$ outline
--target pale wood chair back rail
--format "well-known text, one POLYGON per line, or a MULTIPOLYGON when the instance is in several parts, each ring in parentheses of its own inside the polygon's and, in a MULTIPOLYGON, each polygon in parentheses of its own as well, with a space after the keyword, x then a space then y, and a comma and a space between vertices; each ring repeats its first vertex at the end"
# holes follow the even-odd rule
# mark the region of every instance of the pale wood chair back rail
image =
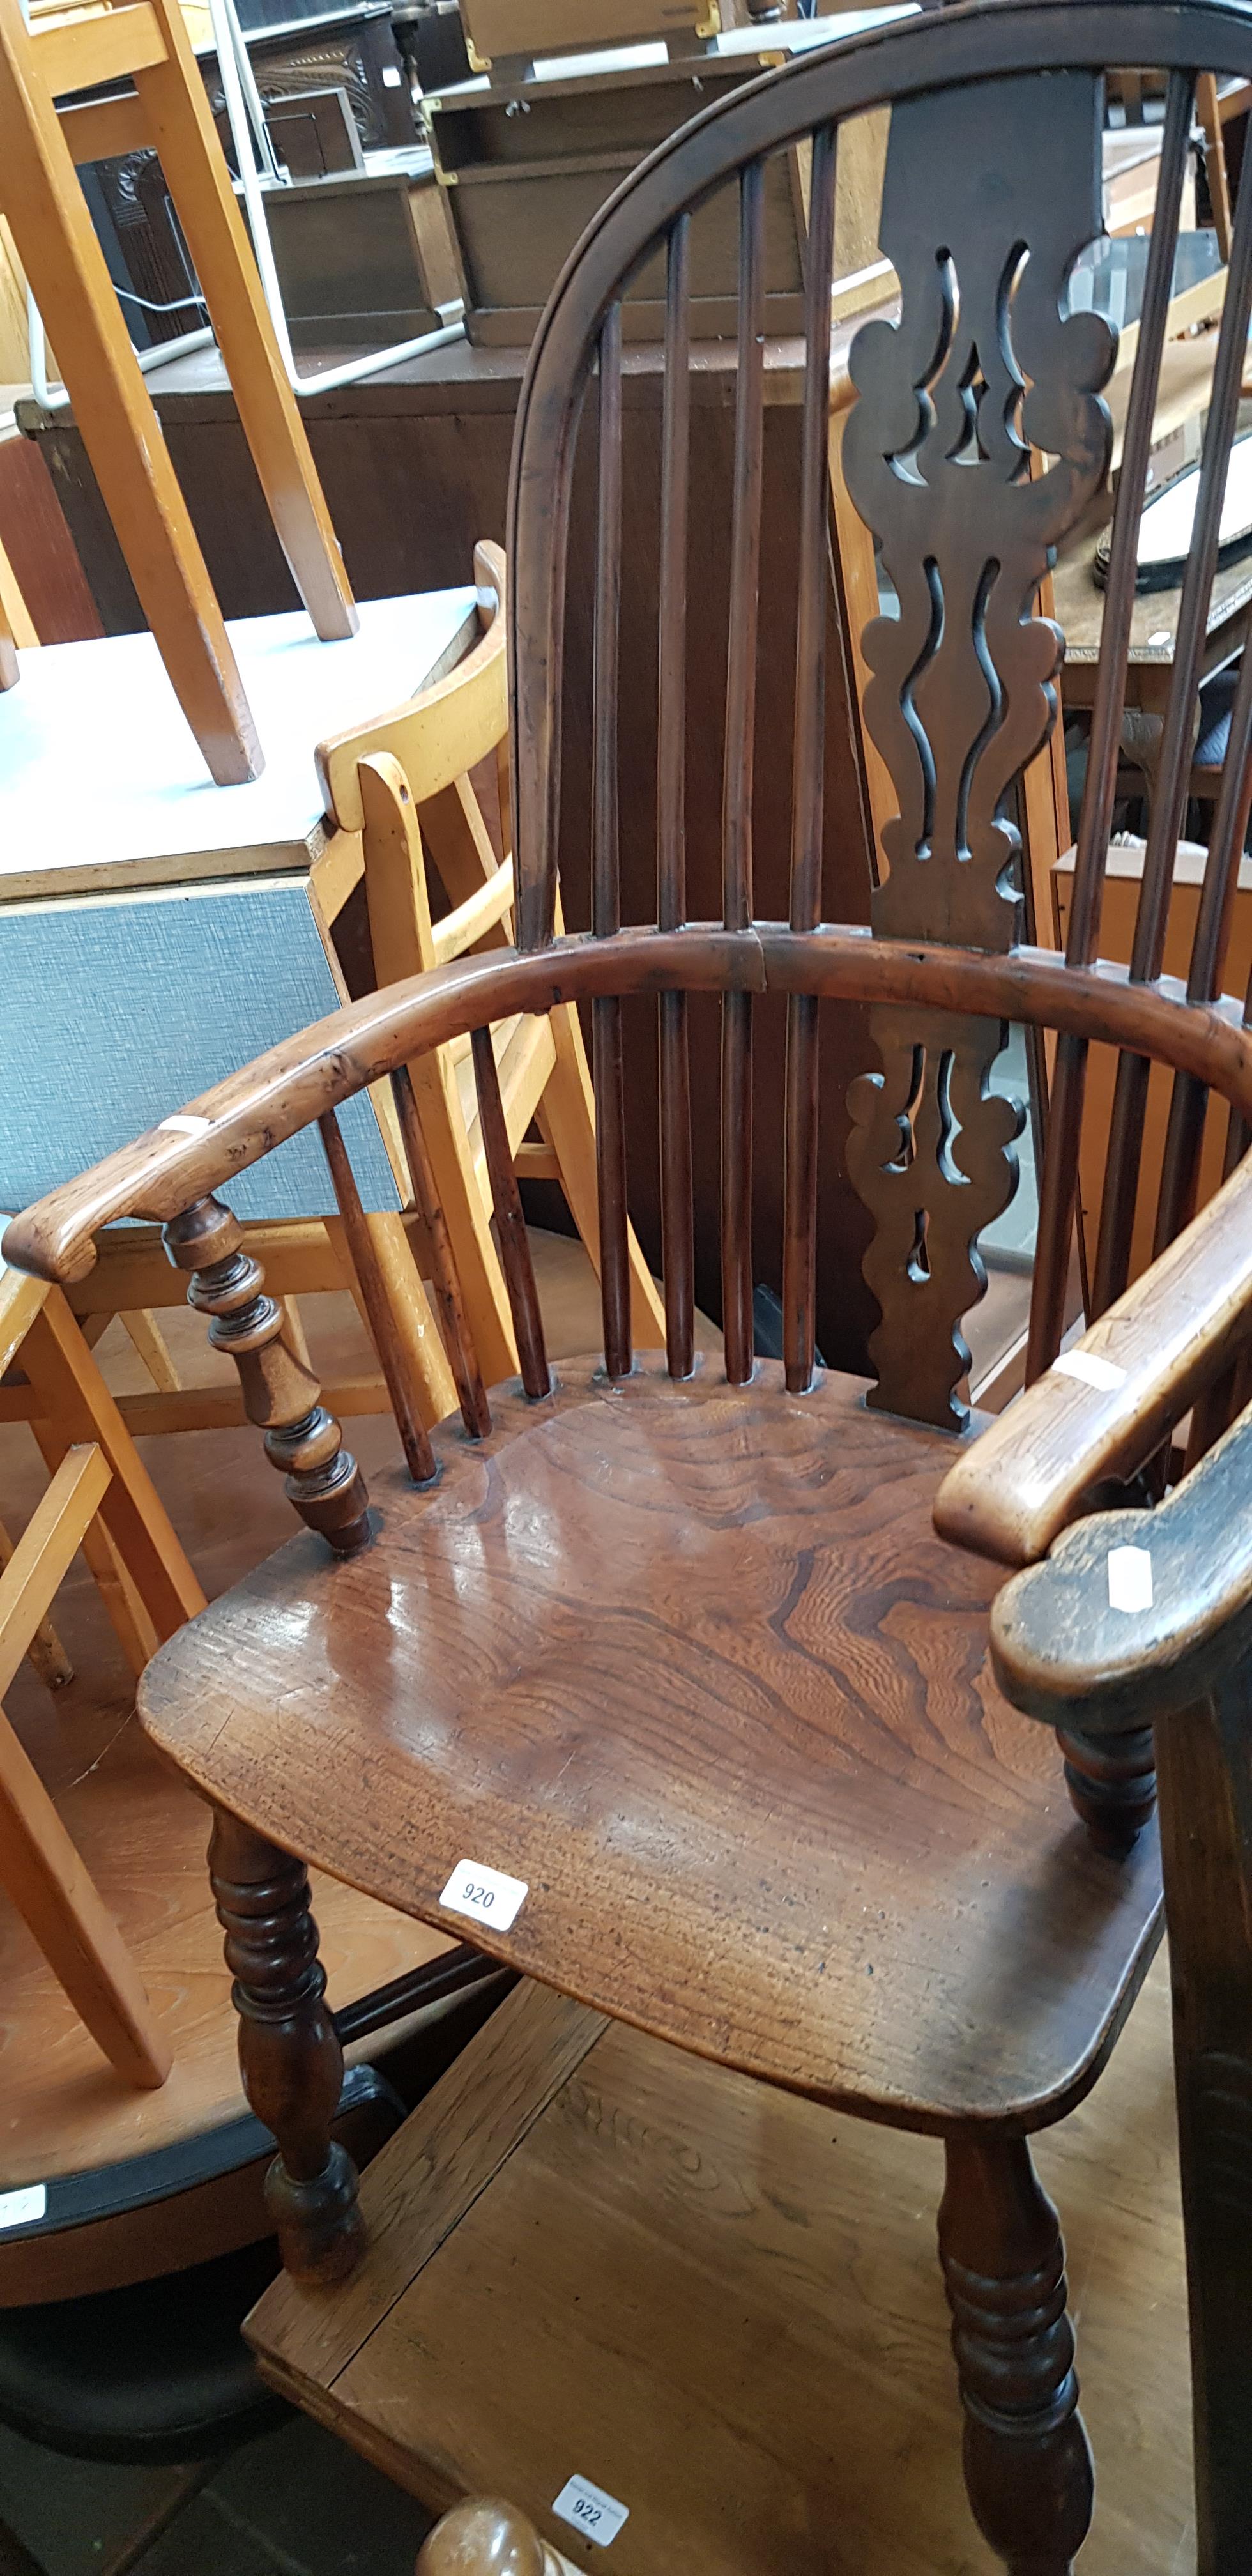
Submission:
MULTIPOLYGON (((502 549, 480 543, 474 561, 482 640, 451 675, 368 725, 356 725, 318 747, 318 767, 329 812, 345 833, 360 833, 374 981, 395 981, 478 948, 507 945, 512 933, 513 884, 506 677, 507 574, 502 549), (499 859, 471 773, 495 773, 499 859), (428 857, 453 908, 437 921, 432 918, 428 857)), ((456 1254, 457 1274, 482 1375, 489 1384, 515 1372, 517 1357, 503 1276, 490 1228, 491 1203, 480 1122, 467 1089, 469 1046, 426 1059, 411 1068, 410 1083, 436 1199, 456 1254)), ((599 1237, 592 1085, 576 1011, 565 1005, 546 1017, 502 1025, 494 1034, 497 1065, 516 1170, 558 1181, 597 1272, 599 1237), (533 1122, 540 1128, 540 1144, 524 1141, 533 1122)), ((634 1330, 642 1348, 663 1340, 662 1305, 631 1229, 628 1250, 634 1330)))
POLYGON ((48 29, 27 30, 19 0, 3 0, 0 9, 0 204, 52 336, 100 488, 170 679, 215 781, 231 785, 257 775, 264 760, 230 643, 76 176, 74 162, 147 145, 157 149, 213 323, 270 513, 299 593, 321 638, 343 637, 355 631, 356 614, 342 559, 263 298, 257 270, 177 0, 144 0, 48 29), (130 76, 134 95, 57 112, 66 93, 130 76))
MULTIPOLYGON (((216 1864, 251 2098, 281 2149, 273 2190, 289 2265, 328 2280, 360 2258, 352 2176, 329 2150, 334 2048, 310 1981, 311 1928, 285 1851, 298 1850, 424 1919, 455 1913, 456 1869, 504 1864, 525 1897, 513 1922, 475 1918, 488 1954, 660 2037, 862 2115, 944 2134, 942 2254, 968 2417, 967 2480, 983 2531, 1006 2565, 1065 2576, 1090 2520, 1056 2220, 1025 2142, 1094 2082, 1159 1931, 1151 1721, 1160 1721, 1174 1967, 1185 1995, 1221 1951, 1223 1991, 1252 2012, 1252 1969, 1238 1905, 1215 1930, 1188 1854, 1181 1754, 1195 1703, 1223 1688, 1252 1574, 1239 1553, 1238 1427, 1159 1510, 1168 1584, 1156 1622, 1115 1632, 1143 1680, 1138 1698, 1090 1640, 1090 1686, 1051 1685, 1011 1645, 1011 1584, 992 1615, 1001 1683, 1061 1732, 1065 1773, 1085 1829, 1063 1823, 1045 1735, 1020 1728, 986 1665, 987 1622, 998 1580, 950 1542, 1028 1568, 1086 1506, 1092 1487, 1150 1464, 1165 1432, 1230 1370, 1252 1316, 1252 1048, 1244 1007, 1219 996, 1241 780, 1214 835, 1203 915, 1211 927, 1185 989, 1158 974, 1159 915, 1188 767, 1200 635, 1252 291, 1252 196, 1239 203, 1139 937, 1128 971, 1094 955, 1119 737, 1137 527, 1196 70, 1247 71, 1252 29, 1229 5, 961 8, 809 58, 717 106, 653 156, 605 208, 567 268, 537 335, 518 424, 509 543, 519 949, 479 952, 360 1002, 191 1104, 196 1134, 155 1130, 9 1229, 10 1257, 71 1281, 90 1269, 93 1234, 142 1214, 163 1225, 194 1296, 239 1358, 249 1410, 335 1564, 296 1540, 151 1667, 145 1723, 219 1805, 216 1864), (482 1410, 462 1351, 462 1424, 432 1440, 418 1495, 385 1481, 378 1518, 216 1191, 310 1122, 468 1035, 522 1384, 482 1410), (1099 230, 1099 73, 1160 63, 1169 74, 1161 192, 1115 522, 1067 955, 1020 945, 1016 838, 1000 810, 1054 713, 1055 630, 1029 614, 1048 559, 1108 466, 1110 335, 1090 314, 1062 316, 1070 262, 1099 230), (866 711, 900 801, 870 933, 823 925, 821 721, 832 180, 846 117, 892 104, 883 241, 902 281, 900 329, 866 324, 852 353, 857 395, 843 451, 855 505, 878 531, 902 609, 862 638, 873 680, 866 711), (685 535, 689 211, 715 186, 739 191, 741 289, 719 925, 684 918, 681 600, 685 535), (760 163, 812 139, 790 922, 752 918, 751 784, 760 563, 760 163), (531 1274, 492 1028, 516 1013, 588 1004, 595 1034, 603 1362, 564 1363, 554 1383, 531 1274), (658 896, 655 926, 620 927, 616 715, 621 302, 637 266, 663 253, 668 309, 663 529, 656 678, 658 896), (1162 1253, 1130 1289, 1111 1161, 1096 1320, 1059 1356, 1085 1050, 1116 1047, 1129 1070, 1117 1134, 1133 1160, 1136 1068, 1158 1061, 1232 1110, 1232 1174, 1190 1225, 1185 1191, 1163 1192, 1162 1253), (1035 1298, 1035 1384, 977 1441, 966 1437, 960 1322, 982 1284, 977 1238, 1008 1201, 1018 1114, 988 1076, 1010 1020, 1057 1034, 1035 1298), (872 1221, 867 1274, 883 1309, 864 1391, 816 1369, 814 1195, 822 1178, 815 1081, 823 1008, 864 1009, 881 1066, 856 1088, 852 1170, 872 1221), (574 432, 589 389, 599 451, 590 931, 555 937, 566 560, 574 432), (622 1143, 641 997, 657 996, 664 1176, 666 1366, 633 1360, 622 1143), (752 1360, 752 1017, 785 1001, 789 1035, 782 1378, 752 1360), (687 1053, 708 996, 721 1016, 725 1372, 693 1367, 687 1053), (1194 1498, 1226 1567, 1201 1581, 1194 1498), (889 1976, 862 1957, 865 1918, 885 1925, 889 1976), (881 1679, 864 1662, 871 1636, 888 1656, 881 1679)), ((1234 2431, 1252 2403, 1252 2257, 1230 2250, 1215 2279, 1207 2094, 1195 2011, 1179 2016, 1207 2576, 1237 2576, 1252 2549, 1252 2496, 1234 2431)), ((1079 1542, 1112 1582, 1102 1522, 1079 1542)))
MULTIPOLYGON (((15 1546, 0 1528, 0 1699, 26 1653, 52 1688, 68 1680, 71 1670, 45 1615, 78 1548, 84 1549, 125 1652, 139 1672, 156 1645, 205 1604, 202 1591, 60 1292, 0 1268, 0 1374, 20 1373, 32 1399, 32 1425, 52 1481, 15 1546)), ((119 2075, 132 2086, 160 2087, 170 2070, 171 2054, 132 1959, 32 1761, 0 1707, 0 1879, 88 2030, 119 2075)))

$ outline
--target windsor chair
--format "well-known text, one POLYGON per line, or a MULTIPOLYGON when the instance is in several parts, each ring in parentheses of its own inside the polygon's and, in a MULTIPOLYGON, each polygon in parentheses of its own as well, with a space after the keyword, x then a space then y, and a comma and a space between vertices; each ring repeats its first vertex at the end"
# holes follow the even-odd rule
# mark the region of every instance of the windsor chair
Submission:
POLYGON ((1188 2209, 1204 2576, 1236 2576, 1251 2548, 1252 2243, 1226 2212, 1244 2207, 1252 1981, 1248 1787, 1240 1724, 1251 1609, 1252 1416, 1239 1415, 1252 1266, 1252 1038, 1242 1004, 1219 998, 1230 891, 1248 810, 1252 675, 1233 713, 1187 988, 1157 972, 1251 298, 1252 190, 1236 214, 1192 555, 1130 969, 1096 958, 1139 521, 1197 72, 1244 74, 1252 24, 1230 1, 1012 0, 959 8, 788 65, 704 114, 640 166, 590 227, 547 308, 517 421, 510 532, 517 948, 468 957, 338 1012, 16 1221, 7 1256, 43 1277, 90 1268, 94 1230, 124 1215, 163 1226, 307 1529, 172 1641, 148 1669, 145 1724, 216 1806, 212 1870, 240 2016, 245 2083, 279 2149, 269 2185, 293 2274, 328 2285, 361 2252, 354 2179, 327 2120, 339 2086, 302 1857, 431 1923, 467 1923, 486 1954, 655 2037, 853 2114, 943 2137, 940 2249, 966 2417, 966 2475, 990 2548, 1019 2576, 1064 2576, 1093 2505, 1056 2218, 1029 2147, 1100 2075, 1161 1932, 1160 1788, 1177 2002, 1180 2132, 1188 2209), (314 1381, 283 1346, 281 1315, 215 1191, 423 1051, 469 1035, 521 1372, 491 1402, 492 1429, 463 1404, 372 1505, 314 1381), (1100 77, 1110 63, 1168 75, 1161 177, 1113 535, 1067 954, 1019 944, 1019 842, 1004 805, 1053 716, 1060 637, 1030 611, 1051 551, 1107 469, 1105 323, 1062 303, 1073 260, 1099 232, 1100 77), (899 324, 865 323, 851 355, 856 396, 842 452, 856 510, 878 534, 900 614, 870 624, 867 721, 892 775, 898 811, 869 933, 822 923, 823 656, 832 223, 838 131, 850 116, 890 104, 882 241, 901 281, 899 324), (738 189, 741 241, 730 649, 725 680, 724 920, 684 917, 684 677, 689 483, 689 216, 719 186, 738 189), (762 161, 811 149, 790 921, 752 918, 752 776, 760 560, 762 161), (493 1023, 576 999, 591 1006, 596 1095, 604 1352, 549 1371, 490 1036, 493 1023), (617 620, 623 545, 621 294, 654 254, 667 294, 654 923, 624 925, 617 890, 617 620), (1000 1421, 968 1419, 961 1319, 983 1286, 976 1239, 1011 1197, 1020 1109, 989 1089, 1012 1019, 1054 1033, 1027 1392, 1000 1421), (872 1383, 814 1364, 817 1066, 823 1011, 867 1011, 850 1166, 871 1220, 872 1383), (590 933, 554 939, 567 535, 576 423, 589 394, 598 459, 590 933), (750 1336, 753 1027, 757 1007, 786 1006, 784 1361, 755 1364, 750 1336), (623 1167, 634 1025, 655 1004, 659 1049, 666 1363, 634 1357, 623 1167), (710 994, 721 1016, 724 1365, 696 1364, 688 1126, 691 1033, 710 994), (1120 1050, 1105 1205, 1087 1332, 1060 1349, 1087 1046, 1120 1050), (1159 1197, 1158 1258, 1127 1288, 1142 1101, 1152 1059, 1176 1077, 1159 1197), (1229 1104, 1230 1175, 1195 1217, 1195 1148, 1210 1092, 1229 1104), (1162 1493, 1155 1462, 1191 1410, 1187 1474, 1162 1493))

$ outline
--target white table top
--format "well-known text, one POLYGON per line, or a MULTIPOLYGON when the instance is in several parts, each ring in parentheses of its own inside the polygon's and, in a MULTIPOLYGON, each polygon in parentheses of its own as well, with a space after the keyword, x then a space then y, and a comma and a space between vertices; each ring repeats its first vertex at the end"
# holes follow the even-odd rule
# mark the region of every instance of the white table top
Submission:
POLYGON ((259 778, 242 786, 218 787, 210 781, 149 633, 23 651, 19 684, 0 696, 0 902, 308 868, 327 837, 313 751, 324 737, 387 711, 457 662, 476 631, 474 590, 459 588, 360 603, 360 632, 348 641, 319 643, 304 612, 228 622, 229 632, 267 763, 259 778))

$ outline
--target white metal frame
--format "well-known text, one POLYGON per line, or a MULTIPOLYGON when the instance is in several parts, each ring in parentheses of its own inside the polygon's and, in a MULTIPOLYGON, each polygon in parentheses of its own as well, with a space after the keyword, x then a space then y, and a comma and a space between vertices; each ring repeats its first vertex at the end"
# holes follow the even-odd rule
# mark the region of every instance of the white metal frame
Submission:
MULTIPOLYGON (((435 330, 303 377, 297 368, 270 236, 263 183, 284 185, 289 178, 273 147, 234 0, 208 0, 227 118, 240 174, 241 188, 262 288, 289 383, 299 399, 346 386, 465 337, 464 307, 440 307, 449 316, 435 330)), ((48 411, 64 407, 72 400, 65 386, 51 387, 47 372, 47 343, 42 317, 28 289, 28 319, 32 388, 36 400, 48 411)), ((203 327, 135 354, 144 373, 213 342, 212 327, 203 327)))

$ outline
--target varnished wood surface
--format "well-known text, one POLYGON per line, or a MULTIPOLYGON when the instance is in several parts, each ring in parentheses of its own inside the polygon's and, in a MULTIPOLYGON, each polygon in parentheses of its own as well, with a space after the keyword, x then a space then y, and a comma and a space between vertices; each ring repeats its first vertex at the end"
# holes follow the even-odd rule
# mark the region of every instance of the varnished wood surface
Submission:
MULTIPOLYGON (((4 1705, 139 1967, 176 2062, 160 2094, 139 2096, 106 2067, 10 1903, 0 1899, 0 2190, 104 2165, 199 2134, 244 2109, 236 2059, 236 2030, 205 1864, 210 1818, 202 1802, 145 1740, 133 1711, 134 1683, 89 1573, 76 1566, 58 1596, 57 1617, 75 1672, 53 1696, 29 1668, 13 1678, 4 1705)), ((208 1591, 216 1596, 288 1534, 291 1510, 251 1428, 167 1436, 142 1444, 146 1461, 208 1591)), ((437 1936, 323 1878, 313 1893, 333 2007, 392 1980, 458 1935, 437 1936)), ((594 1281, 580 1243, 541 1237, 534 1248, 550 1339, 558 1352, 582 1341, 595 1308, 594 1281)), ((0 1471, 6 1516, 16 1531, 37 1503, 47 1478, 24 1423, 0 1423, 0 1471)), ((364 1332, 346 1295, 305 1299, 316 1356, 349 1373, 365 1357, 364 1332)), ((231 1361, 206 1349, 203 1319, 174 1311, 165 1322, 179 1371, 235 1379, 231 1361)), ((110 1386, 123 1401, 148 1379, 116 1325, 96 1354, 110 1386)), ((400 1455, 392 1421, 356 1419, 353 1443, 370 1473, 400 1455)), ((16 2237, 0 2238, 0 2302, 34 2295, 29 2278, 14 2271, 16 2237)), ((141 2257, 152 2228, 141 2212, 133 2234, 141 2257)), ((257 2176, 249 2176, 243 2230, 253 2218, 257 2176)), ((82 2285, 70 2270, 59 2285, 66 2296, 82 2285)), ((710 1326, 697 1318, 704 1347, 717 1344, 710 1326)))
MULTIPOLYGON (((112 2163, 192 2137, 242 2113, 234 2020, 205 1864, 210 1817, 202 1802, 146 1742, 133 1711, 134 1683, 89 1574, 75 1567, 58 1596, 57 1621, 76 1671, 53 1697, 27 1668, 8 1687, 5 1708, 130 1951, 174 2056, 173 2071, 159 2092, 140 2095, 106 2066, 7 1899, 0 1898, 0 2190, 112 2163)), ((207 1589, 217 1593, 287 1531, 290 1509, 250 1429, 178 1436, 144 1445, 146 1458, 207 1589)), ((315 1890, 332 2004, 338 2006, 395 1978, 445 1946, 444 1940, 325 1880, 315 1890)), ((0 1466, 7 1517, 16 1529, 37 1501, 47 1478, 24 1424, 0 1425, 0 1466)), ((364 1340, 345 1298, 325 1302, 333 1321, 317 1323, 317 1346, 354 1361, 364 1340)), ((116 1329, 97 1356, 119 1394, 144 1382, 143 1369, 116 1329)), ((200 1318, 175 1314, 168 1329, 180 1365, 197 1366, 205 1340, 200 1318)), ((354 1423, 354 1438, 368 1461, 399 1454, 390 1419, 354 1423)), ((16 2236, 3 2238, 0 2300, 33 2294, 9 2275, 16 2236)))
POLYGON ((1199 1216, 1051 1370, 1035 1383, 978 1447, 955 1465, 938 1501, 938 1522, 949 1537, 1014 1565, 1041 1556, 1100 1476, 1129 1474, 1147 1458, 1222 1362, 1242 1345, 1248 1329, 1244 1201, 1236 1173, 1199 1216), (1085 1364, 1104 1382, 1089 1383, 1080 1375, 1085 1364))
MULTIPOLYGON (((374 2308, 367 2327, 335 2336, 354 2289, 321 2300, 279 2280, 250 2320, 250 2334, 308 2407, 434 2508, 467 2491, 506 2497, 576 2564, 601 2563, 550 2510, 571 2471, 589 2477, 631 2509, 604 2565, 629 2576, 990 2576, 997 2563, 973 2529, 962 2485, 955 2377, 934 2240, 943 2161, 937 2144, 849 2121, 710 2069, 617 2028, 597 2044, 452 2233, 433 2244, 414 2217, 465 2143, 450 2097, 437 2152, 440 2095, 382 2152, 361 2185, 374 2240, 374 2308)), ((1036 2142, 1037 2162, 1065 2232, 1083 2404, 1097 2461, 1097 2509, 1080 2576, 1184 2576, 1195 2566, 1184 2282, 1165 1961, 1154 1967, 1105 2078, 1080 2110, 1036 2142)), ((462 2117, 472 2065, 490 2031, 460 2060, 462 2117)))
POLYGON ((492 1954, 688 2046, 888 2119, 1047 2121, 1083 2090, 1113 2034, 1156 1937, 1157 1863, 1151 1835, 1124 1866, 1101 1860, 1068 1816, 1053 1738, 1008 1715, 984 1669, 991 1570, 934 1538, 929 1509, 951 1447, 942 1436, 866 1414, 857 1383, 832 1379, 810 1399, 786 1398, 770 1363, 741 1391, 710 1368, 679 1386, 648 1365, 619 1387, 568 1361, 553 1399, 534 1406, 502 1390, 490 1439, 473 1448, 446 1425, 436 1439, 443 1481, 426 1497, 389 1474, 372 1480, 378 1535, 363 1556, 332 1567, 315 1541, 295 1539, 148 1667, 140 1706, 157 1743, 230 1807, 368 1891, 455 1929, 439 1894, 465 1857, 527 1881, 530 1892, 510 1933, 474 1932, 492 1954), (277 1714, 299 1689, 299 1731, 277 1714))
POLYGON ((1077 969, 1050 951, 1021 947, 1004 956, 883 940, 842 925, 800 935, 769 923, 736 933, 700 924, 681 931, 625 930, 611 938, 568 938, 526 955, 500 949, 465 959, 346 1007, 186 1105, 203 1127, 193 1138, 163 1123, 14 1219, 4 1234, 4 1258, 36 1275, 74 1282, 90 1271, 93 1232, 125 1215, 171 1218, 313 1119, 414 1056, 496 1019, 604 994, 734 990, 808 992, 830 999, 951 1007, 1110 1040, 1194 1074, 1245 1114, 1252 1115, 1252 1043, 1235 1000, 1188 1004, 1173 978, 1140 985, 1108 961, 1077 969))

